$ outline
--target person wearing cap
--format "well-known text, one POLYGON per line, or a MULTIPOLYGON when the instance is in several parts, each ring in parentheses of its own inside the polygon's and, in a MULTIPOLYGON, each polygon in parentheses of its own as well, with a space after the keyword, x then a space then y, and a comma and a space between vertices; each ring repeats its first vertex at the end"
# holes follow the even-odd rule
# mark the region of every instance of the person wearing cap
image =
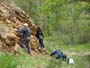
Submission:
POLYGON ((67 65, 72 64, 74 64, 74 59, 72 58, 67 57, 61 50, 56 50, 54 51, 49 55, 52 56, 56 55, 56 59, 61 59, 65 61, 66 61, 67 65))
POLYGON ((50 55, 51 56, 57 55, 56 58, 57 59, 61 59, 61 57, 64 61, 65 59, 66 61, 67 57, 61 50, 57 50, 53 51, 50 55))
POLYGON ((17 29, 16 32, 19 32, 23 34, 22 39, 20 42, 22 43, 19 43, 22 48, 25 48, 26 46, 28 53, 32 54, 31 53, 31 49, 30 42, 31 31, 30 28, 29 28, 27 23, 23 24, 24 28, 20 29, 17 29), (25 46, 24 47, 24 45, 25 45, 25 46))

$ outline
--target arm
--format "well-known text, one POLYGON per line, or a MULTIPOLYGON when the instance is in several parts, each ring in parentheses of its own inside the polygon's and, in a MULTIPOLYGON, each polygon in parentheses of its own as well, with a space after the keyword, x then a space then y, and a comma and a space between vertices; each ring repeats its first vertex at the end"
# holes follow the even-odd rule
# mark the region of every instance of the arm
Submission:
POLYGON ((23 33, 24 31, 24 29, 17 29, 16 32, 18 32, 23 33))
POLYGON ((51 53, 50 56, 52 56, 56 54, 56 51, 55 51, 51 53))

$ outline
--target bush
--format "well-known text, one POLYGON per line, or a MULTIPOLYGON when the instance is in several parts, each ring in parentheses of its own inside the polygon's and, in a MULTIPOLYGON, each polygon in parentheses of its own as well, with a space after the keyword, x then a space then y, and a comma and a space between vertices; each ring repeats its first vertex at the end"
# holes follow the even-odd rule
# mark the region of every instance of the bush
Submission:
POLYGON ((0 57, 0 68, 16 68, 18 63, 17 62, 16 58, 13 56, 9 54, 5 53, 3 54, 1 54, 0 57))

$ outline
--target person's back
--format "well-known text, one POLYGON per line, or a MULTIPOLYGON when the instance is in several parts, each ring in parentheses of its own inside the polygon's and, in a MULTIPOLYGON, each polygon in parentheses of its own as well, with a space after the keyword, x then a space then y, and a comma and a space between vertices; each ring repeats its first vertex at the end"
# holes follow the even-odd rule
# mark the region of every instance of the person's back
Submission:
POLYGON ((29 28, 30 27, 25 27, 21 29, 16 30, 18 31, 17 32, 23 33, 23 38, 30 37, 31 36, 31 32, 29 28))
POLYGON ((56 50, 50 54, 50 56, 57 55, 56 59, 65 58, 66 58, 66 55, 64 54, 63 53, 61 50, 56 50))
POLYGON ((63 52, 59 50, 56 50, 56 54, 61 55, 59 56, 63 56, 63 52))
POLYGON ((23 36, 24 38, 29 37, 30 37, 31 32, 29 28, 28 27, 24 27, 23 30, 23 36))

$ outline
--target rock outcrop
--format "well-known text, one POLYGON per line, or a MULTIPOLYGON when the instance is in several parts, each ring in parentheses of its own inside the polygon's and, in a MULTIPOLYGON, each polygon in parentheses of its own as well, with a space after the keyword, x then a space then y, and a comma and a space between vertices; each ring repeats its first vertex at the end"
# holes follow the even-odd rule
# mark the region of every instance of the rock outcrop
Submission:
POLYGON ((38 53, 43 53, 43 51, 40 47, 39 41, 38 40, 35 36, 36 30, 37 30, 37 26, 33 23, 30 17, 22 10, 13 3, 0 2, 0 21, 4 21, 2 22, 7 25, 7 30, 8 28, 7 32, 0 32, 0 49, 6 49, 7 51, 18 52, 18 50, 17 50, 19 45, 20 44, 18 44, 20 40, 22 35, 16 33, 15 30, 15 29, 20 28, 22 28, 24 23, 28 23, 29 26, 32 32, 31 39, 30 43, 32 48, 33 52, 38 53))

